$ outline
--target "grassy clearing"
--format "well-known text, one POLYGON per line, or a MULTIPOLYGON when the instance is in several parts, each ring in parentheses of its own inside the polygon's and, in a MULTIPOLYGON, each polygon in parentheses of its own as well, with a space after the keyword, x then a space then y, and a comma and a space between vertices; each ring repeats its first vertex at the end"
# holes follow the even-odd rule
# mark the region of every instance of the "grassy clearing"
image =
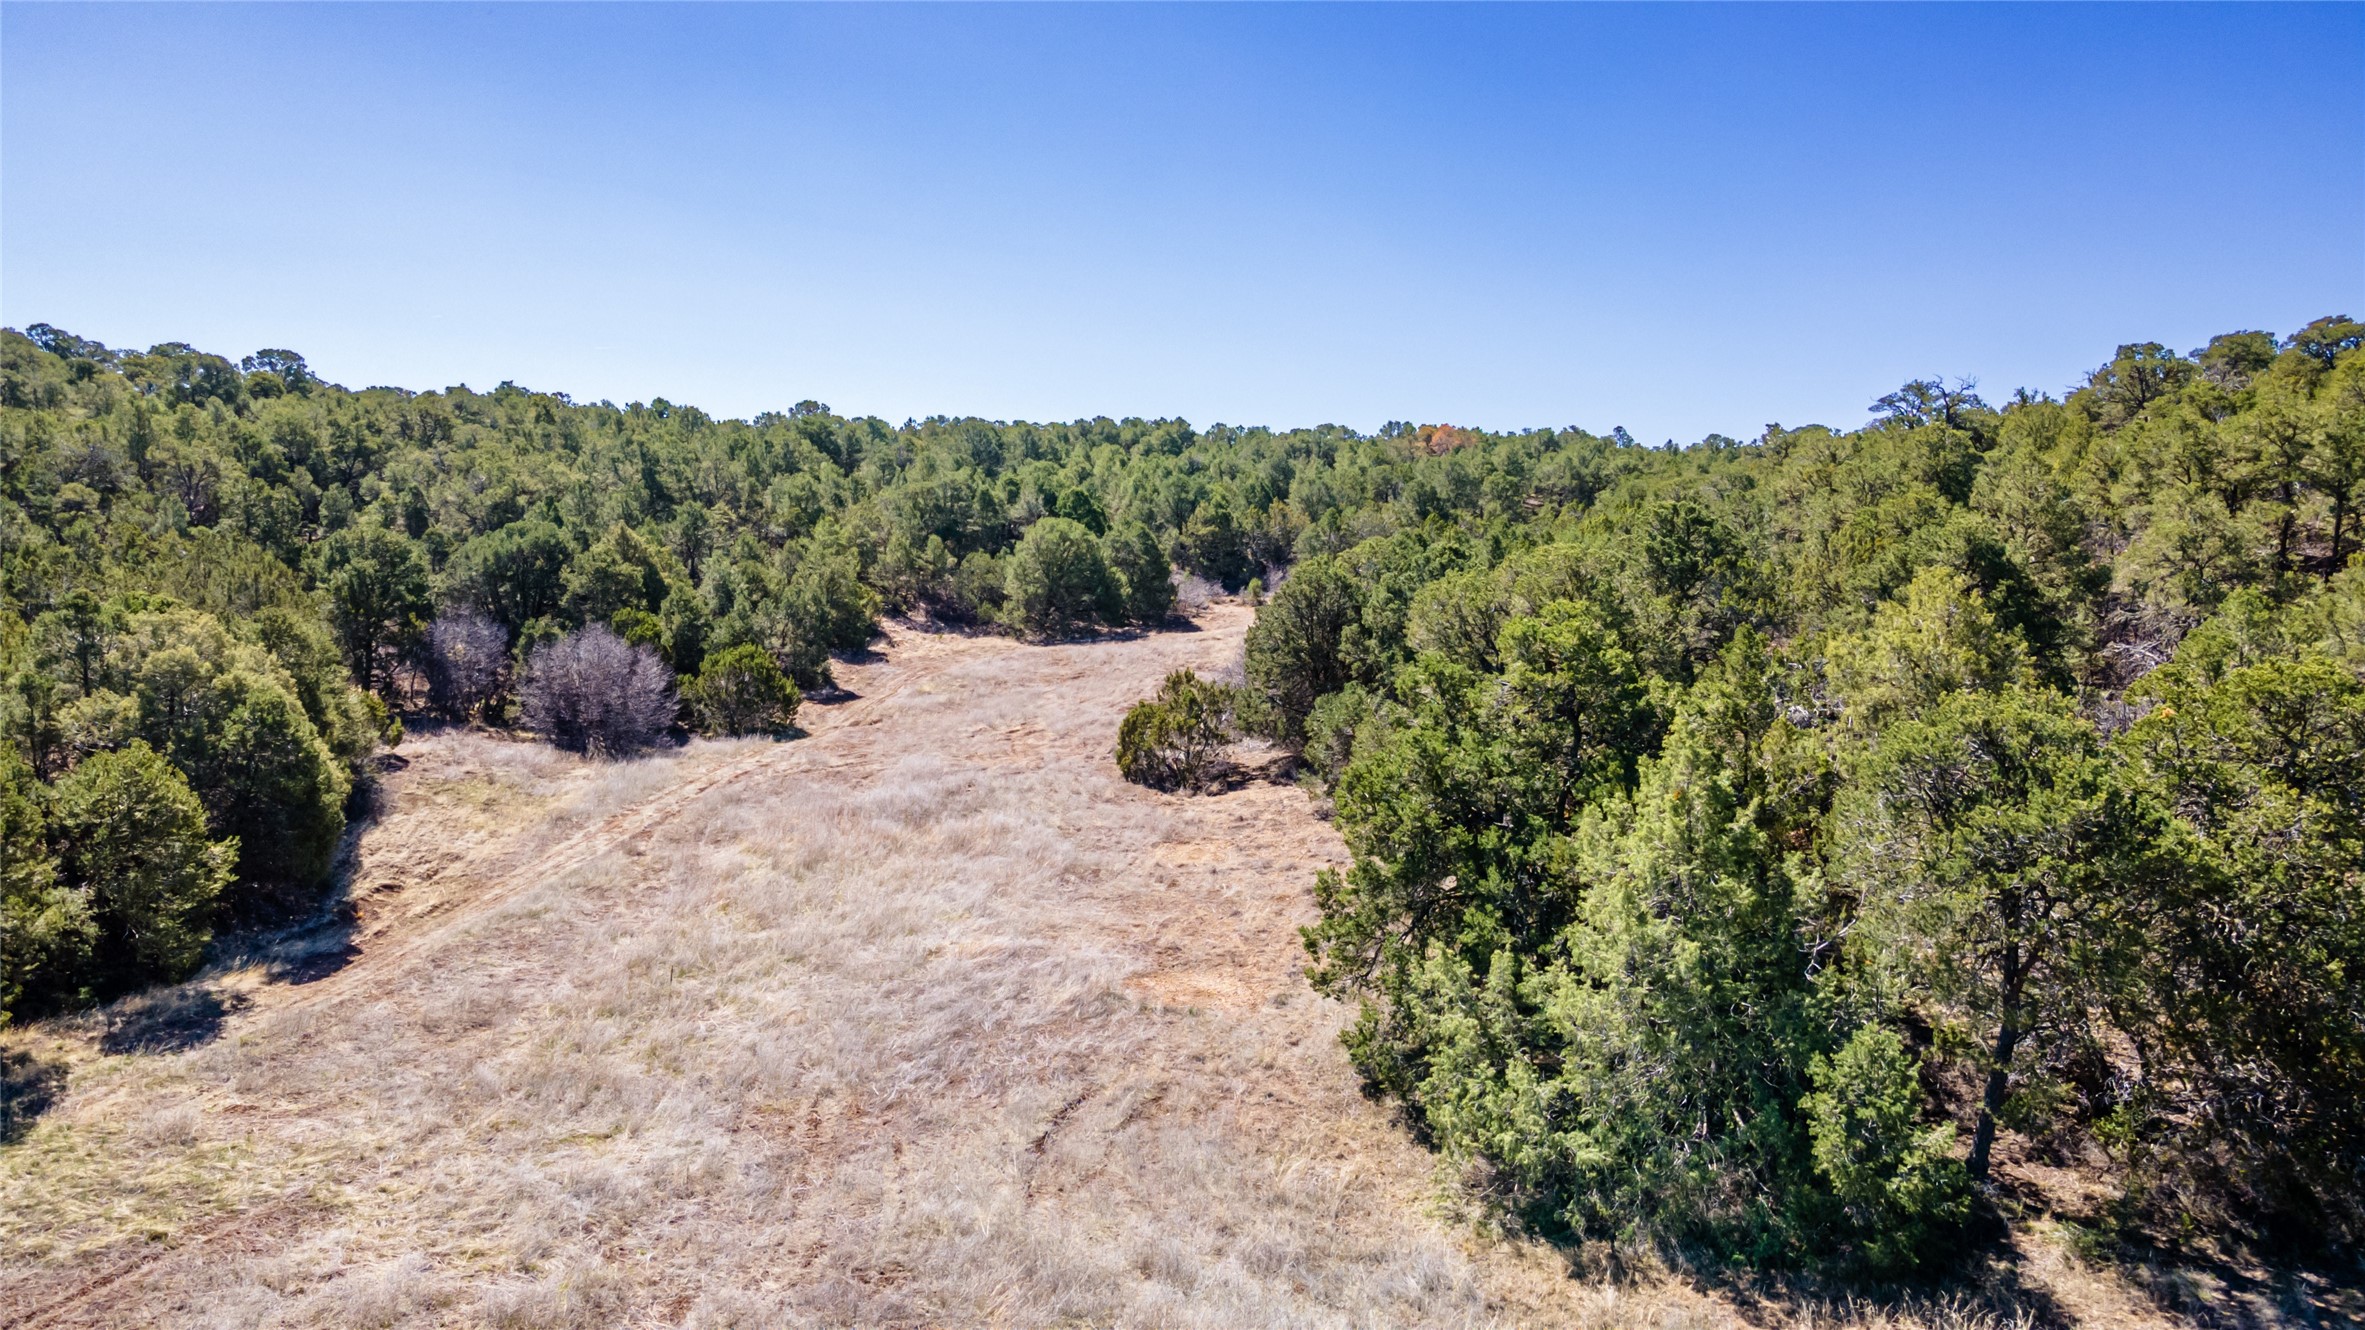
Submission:
MULTIPOLYGON (((1118 782, 1107 757, 1122 707, 1172 667, 1228 664, 1245 616, 1218 609, 1203 632, 1061 648, 915 636, 847 676, 861 700, 809 710, 800 742, 715 744, 606 767, 463 733, 421 742, 359 853, 349 963, 308 984, 273 980, 273 954, 245 957, 190 990, 223 997, 214 1030, 184 1047, 102 1053, 112 1014, 20 1034, 73 1064, 64 1100, 0 1155, 0 1318, 40 1323, 247 1326, 957 1325, 1710 1327, 1742 1323, 1987 1330, 2032 1323, 2028 1309, 1960 1299, 1873 1305, 1794 1292, 1753 1298, 1647 1272, 1612 1281, 1542 1246, 1487 1235, 1381 1109, 1362 1100, 1334 1040, 1345 1013, 1305 989, 1295 940, 1313 871, 1343 853, 1297 789, 1259 784, 1207 799, 1160 796, 1118 782)), ((2150 1303, 2049 1244, 2046 1307, 2091 1304, 2090 1324, 2148 1324, 2150 1303)))

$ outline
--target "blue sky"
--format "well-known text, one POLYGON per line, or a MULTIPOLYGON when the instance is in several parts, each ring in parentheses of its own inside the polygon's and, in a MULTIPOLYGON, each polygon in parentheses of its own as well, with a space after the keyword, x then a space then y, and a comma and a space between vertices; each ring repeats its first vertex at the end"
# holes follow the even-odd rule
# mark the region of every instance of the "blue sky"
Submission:
POLYGON ((120 346, 181 339, 230 354, 287 345, 348 386, 518 383, 622 402, 659 395, 740 416, 814 397, 850 413, 1064 419, 1107 413, 1263 424, 1624 425, 1643 439, 1754 436, 1767 422, 1857 424, 1871 399, 1912 375, 1972 376, 1995 398, 2023 385, 2057 391, 2129 340, 2195 347, 2213 333, 2365 309, 2365 6, 926 6, 7 6, 0 23, 0 323, 48 322, 120 346))

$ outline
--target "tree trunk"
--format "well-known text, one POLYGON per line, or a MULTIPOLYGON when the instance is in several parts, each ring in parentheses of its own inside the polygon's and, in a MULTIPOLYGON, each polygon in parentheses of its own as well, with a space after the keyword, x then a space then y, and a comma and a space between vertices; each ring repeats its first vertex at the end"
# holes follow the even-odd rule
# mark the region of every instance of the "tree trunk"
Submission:
POLYGON ((1996 1121, 2005 1100, 2008 1087, 2008 1064, 2021 1033, 2011 1016, 2007 1016, 2000 1027, 1995 1045, 1991 1070, 1987 1079, 1968 1164, 1969 1173, 1973 1182, 1983 1182, 1988 1175, 1990 1155, 1997 1128, 1996 1121))
POLYGON ((2324 572, 2324 580, 2328 582, 2341 569, 2341 549, 2344 541, 2347 498, 2345 492, 2335 500, 2330 562, 2324 572))

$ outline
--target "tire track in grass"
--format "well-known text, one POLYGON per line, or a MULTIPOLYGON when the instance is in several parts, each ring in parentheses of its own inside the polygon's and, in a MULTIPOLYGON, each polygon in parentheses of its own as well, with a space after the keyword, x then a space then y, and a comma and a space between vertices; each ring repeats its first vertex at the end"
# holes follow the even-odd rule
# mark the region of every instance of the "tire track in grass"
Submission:
MULTIPOLYGON (((431 926, 365 950, 340 970, 308 983, 272 985, 285 996, 272 1007, 287 1010, 376 995, 390 989, 470 922, 531 887, 647 838, 713 792, 767 774, 814 768, 821 771, 851 770, 866 764, 827 761, 828 738, 844 729, 876 723, 876 711, 920 678, 937 671, 960 652, 922 636, 916 648, 867 670, 865 682, 877 679, 870 692, 831 708, 828 724, 809 732, 806 738, 762 747, 571 833, 530 862, 497 875, 484 886, 434 913, 431 926)), ((207 1220, 183 1241, 123 1255, 56 1298, 26 1310, 0 1303, 10 1326, 70 1325, 64 1318, 137 1274, 198 1256, 225 1241, 270 1224, 290 1210, 289 1202, 277 1202, 207 1220)))
POLYGON ((916 667, 941 664, 956 651, 923 648, 899 655, 878 667, 879 683, 872 691, 831 708, 828 722, 801 739, 767 745, 569 834, 529 863, 507 870, 438 913, 433 926, 371 947, 330 975, 298 986, 282 1006, 298 1007, 379 993, 471 921, 530 888, 588 864, 602 856, 644 842, 712 792, 769 774, 784 774, 815 766, 828 770, 861 765, 826 761, 827 740, 841 729, 878 723, 874 713, 928 671, 916 667))

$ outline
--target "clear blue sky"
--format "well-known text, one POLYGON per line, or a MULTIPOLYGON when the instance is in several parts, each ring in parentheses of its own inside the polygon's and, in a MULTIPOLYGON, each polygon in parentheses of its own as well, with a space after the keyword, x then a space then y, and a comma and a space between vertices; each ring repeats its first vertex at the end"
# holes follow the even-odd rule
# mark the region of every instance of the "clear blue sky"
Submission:
POLYGON ((1625 425, 1643 439, 1752 436, 1767 422, 1857 424, 1871 398, 1913 375, 1973 375, 1993 397, 2022 385, 2057 391, 2127 340, 2195 347, 2214 332, 2365 311, 2365 6, 1064 7, 73 6, 11 3, 0 9, 0 323, 48 322, 120 346, 180 339, 229 354, 287 345, 348 386, 519 383, 621 402, 659 395, 737 416, 816 397, 844 412, 1065 419, 1104 413, 1275 424, 1625 425))

